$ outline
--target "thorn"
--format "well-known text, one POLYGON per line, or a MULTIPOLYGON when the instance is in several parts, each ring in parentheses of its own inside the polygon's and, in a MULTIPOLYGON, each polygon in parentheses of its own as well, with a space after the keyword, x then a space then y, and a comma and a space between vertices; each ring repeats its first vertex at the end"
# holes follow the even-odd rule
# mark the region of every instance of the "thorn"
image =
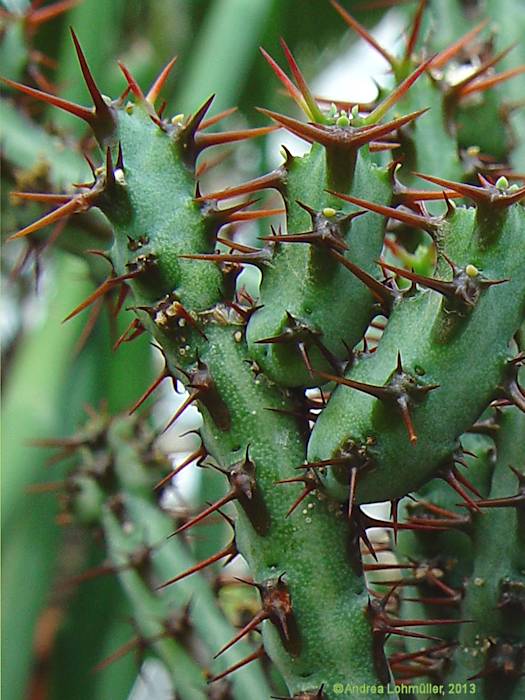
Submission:
POLYGON ((254 193, 264 189, 275 189, 280 190, 283 183, 283 173, 282 169, 278 169, 268 174, 262 176, 236 186, 231 187, 204 195, 200 195, 195 198, 195 201, 200 202, 212 200, 221 200, 254 193))
POLYGON ((225 645, 214 655, 214 659, 219 656, 245 636, 255 629, 261 622, 265 620, 269 617, 268 613, 263 610, 256 614, 249 623, 248 623, 234 636, 232 640, 225 645))
POLYGON ((366 200, 330 190, 325 190, 329 193, 343 200, 389 218, 392 218, 410 227, 425 230, 431 234, 436 232, 439 228, 439 223, 437 219, 424 216, 395 208, 374 203, 366 200))
POLYGON ((430 67, 432 69, 441 69, 469 43, 478 34, 487 26, 489 20, 484 20, 477 25, 458 40, 436 55, 432 60, 430 67))
POLYGON ((144 333, 146 330, 139 319, 133 319, 130 323, 126 329, 122 334, 117 340, 113 346, 112 350, 115 351, 125 342, 130 342, 144 333))
MULTIPOLYGON (((275 208, 276 209, 263 209, 235 214, 228 218, 228 223, 243 222, 256 220, 278 216, 284 216, 287 210, 275 208)), ((259 240, 271 240, 270 238, 266 239, 262 238, 259 240)))
POLYGON ((190 454, 174 469, 164 477, 154 486, 154 490, 161 489, 169 481, 176 476, 185 468, 197 460, 197 465, 201 464, 203 458, 207 457, 207 452, 203 445, 201 447, 190 454))
POLYGON ((101 314, 104 302, 104 299, 101 297, 94 303, 88 319, 81 333, 76 342, 72 353, 73 357, 77 357, 85 346, 101 314))
POLYGON ((204 392, 204 389, 197 389, 192 391, 179 407, 162 431, 162 434, 168 431, 177 420, 184 412, 189 406, 199 399, 204 392))
POLYGON ((410 88, 417 80, 430 66, 433 58, 429 58, 421 64, 376 107, 366 117, 364 121, 366 125, 375 123, 380 119, 397 103, 404 97, 410 88))
POLYGON ((306 113, 309 118, 317 122, 323 123, 325 119, 316 102, 301 71, 284 39, 280 37, 280 43, 291 71, 298 86, 306 107, 306 113))
POLYGON ((85 82, 94 104, 96 117, 101 120, 105 120, 113 123, 113 119, 110 108, 106 103, 92 75, 88 65, 86 59, 74 30, 70 27, 71 34, 80 66, 85 82))
POLYGON ((319 486, 318 481, 314 471, 307 470, 303 476, 284 479, 274 482, 277 484, 302 483, 304 484, 304 488, 288 510, 285 517, 289 517, 292 513, 303 501, 311 493, 319 486))
POLYGON ((180 133, 183 141, 188 149, 193 152, 195 141, 195 135, 202 125, 204 119, 211 106, 216 95, 212 94, 193 115, 192 114, 182 128, 180 133))
POLYGON ((333 7, 339 14, 348 26, 358 34, 387 61, 392 68, 397 67, 397 60, 383 47, 379 43, 376 39, 335 0, 330 0, 333 7))
POLYGON ((506 49, 493 56, 483 63, 475 70, 458 83, 455 83, 450 89, 450 97, 455 97, 459 91, 461 94, 463 89, 469 85, 489 69, 495 65, 505 57, 516 45, 516 42, 506 49))
POLYGON ((261 108, 256 109, 297 136, 311 143, 317 142, 326 147, 344 148, 350 150, 354 150, 368 143, 384 136, 415 120, 428 110, 424 109, 393 120, 384 124, 354 128, 348 127, 331 127, 302 122, 287 116, 261 108))
POLYGON ((412 173, 422 179, 435 184, 450 188, 462 196, 475 201, 480 204, 489 204, 496 207, 510 206, 525 197, 525 186, 510 194, 500 191, 496 186, 486 187, 480 187, 456 182, 416 172, 412 173))
POLYGON ((34 3, 25 16, 25 20, 30 27, 32 31, 35 31, 40 25, 53 19, 79 4, 81 0, 62 0, 36 10, 36 4, 34 3))
POLYGON ((220 112, 212 117, 209 118, 202 121, 201 122, 198 128, 199 131, 204 130, 216 124, 231 115, 238 111, 238 107, 232 107, 220 112))
POLYGON ((8 241, 15 240, 24 237, 42 229, 43 228, 73 214, 85 211, 91 207, 92 205, 87 195, 78 195, 55 210, 46 215, 7 238, 8 241))
POLYGON ((69 314, 63 321, 64 324, 93 303, 100 297, 106 294, 115 287, 129 279, 133 278, 139 275, 141 270, 130 273, 127 273, 121 276, 108 278, 90 295, 69 314))
MULTIPOLYGON (((461 475, 459 473, 455 467, 451 467, 445 472, 441 476, 463 499, 470 508, 478 513, 482 512, 476 503, 465 490, 461 484, 465 485, 466 479, 461 475)), ((468 481, 469 485, 467 488, 474 491, 474 487, 468 481)))
POLYGON ((71 201, 72 196, 67 194, 40 193, 30 192, 21 192, 15 191, 10 193, 10 196, 13 197, 28 201, 34 201, 46 204, 65 204, 71 201))
POLYGON ((225 253, 201 254, 192 254, 178 255, 179 258, 212 262, 226 262, 238 264, 250 264, 258 267, 263 268, 271 264, 273 257, 272 253, 267 248, 260 248, 256 252, 227 254, 225 253))
POLYGON ((331 250, 329 253, 369 288, 373 295, 380 304, 387 315, 400 294, 392 290, 380 282, 374 277, 358 266, 350 260, 336 251, 331 250))
POLYGON ((396 149, 401 147, 401 144, 395 142, 387 141, 371 141, 369 144, 369 150, 371 153, 382 152, 396 149))
POLYGON ((446 642, 442 644, 434 647, 422 649, 414 652, 401 652, 393 654, 389 658, 390 663, 396 663, 407 660, 416 659, 420 657, 430 657, 434 653, 457 646, 458 642, 446 642))
POLYGON ((257 650, 250 654, 240 661, 231 666, 224 671, 212 677, 208 678, 207 683, 209 684, 225 678, 227 676, 250 663, 265 656, 264 646, 260 646, 257 650))
POLYGON ((126 655, 133 650, 142 646, 144 642, 139 636, 131 640, 120 647, 109 656, 97 664, 93 669, 93 673, 97 673, 104 670, 113 663, 126 655))
POLYGON ((414 51, 420 31, 423 15, 427 4, 427 0, 420 0, 413 20, 412 29, 406 44, 403 63, 408 63, 410 60, 414 51))
POLYGON ((135 96, 139 102, 145 102, 145 97, 140 87, 135 79, 131 73, 123 63, 119 61, 118 65, 124 75, 125 78, 131 91, 135 96))
POLYGON ((160 385, 165 379, 171 376, 168 369, 166 365, 159 375, 150 385, 128 411, 128 415, 132 415, 151 395, 160 385))
POLYGON ((290 96, 303 112, 307 115, 307 108, 303 97, 301 93, 273 58, 266 52, 264 48, 260 47, 261 53, 272 69, 277 77, 281 82, 290 96))
POLYGON ((520 66, 503 71, 503 72, 479 81, 470 84, 459 90, 459 96, 462 98, 480 91, 485 91, 505 81, 522 74, 525 72, 525 65, 520 65, 520 66))
POLYGON ((174 57, 164 68, 155 80, 145 97, 146 101, 153 106, 158 98, 178 58, 174 57))
POLYGON ((237 494, 233 488, 223 497, 186 522, 176 530, 169 537, 175 536, 196 525, 213 513, 218 511, 223 506, 232 501, 237 499, 237 494))
POLYGON ((184 572, 165 582, 159 586, 157 586, 155 590, 161 590, 201 570, 226 557, 230 557, 230 562, 238 553, 234 541, 226 547, 215 554, 196 564, 184 572))
POLYGON ((195 136, 195 146, 199 152, 209 147, 240 141, 242 141, 261 136, 266 135, 275 131, 280 127, 268 126, 258 128, 239 130, 227 132, 207 133, 197 133, 195 136))
POLYGON ((0 80, 10 87, 45 103, 48 103, 73 115, 80 118, 93 127, 96 119, 95 113, 89 109, 53 95, 24 85, 11 80, 7 78, 1 77, 0 80))

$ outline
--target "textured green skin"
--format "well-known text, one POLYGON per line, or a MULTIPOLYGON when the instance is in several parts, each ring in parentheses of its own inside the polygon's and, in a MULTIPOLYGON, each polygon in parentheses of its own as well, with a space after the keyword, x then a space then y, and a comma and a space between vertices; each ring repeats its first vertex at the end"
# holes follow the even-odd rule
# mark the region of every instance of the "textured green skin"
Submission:
MULTIPOLYGON (((468 527, 460 527, 441 532, 401 531, 398 535, 398 543, 395 549, 398 556, 421 562, 438 560, 445 575, 441 580, 447 585, 459 591, 463 588, 464 580, 472 574, 476 552, 473 548, 472 539, 472 529, 468 527)), ((488 497, 493 467, 493 457, 494 445, 491 439, 485 436, 464 434, 461 438, 461 444, 467 450, 474 453, 476 457, 465 455, 465 460, 469 467, 465 474, 474 487, 479 491, 484 498, 488 497)), ((442 479, 432 479, 414 494, 418 498, 462 516, 468 512, 461 504, 461 497, 442 479)), ((425 617, 429 619, 444 618, 468 618, 460 606, 449 606, 429 605, 411 601, 403 601, 401 605, 401 617, 408 619, 425 617)), ((406 597, 439 597, 443 595, 436 586, 423 585, 404 587, 402 595, 406 597)), ((430 626, 418 628, 421 632, 451 640, 457 639, 460 626, 430 626)), ((407 638, 405 642, 409 651, 432 646, 434 641, 407 638)), ((400 519, 404 521, 409 513, 410 499, 404 498, 400 505, 400 519)), ((406 571, 407 577, 411 577, 411 571, 406 571)))
MULTIPOLYGON (((296 347, 291 344, 257 344, 258 340, 280 335, 287 326, 287 312, 322 333, 320 339, 337 359, 346 359, 351 348, 362 338, 372 314, 373 297, 367 287, 330 256, 327 251, 305 243, 283 244, 276 249, 271 267, 264 268, 260 294, 261 308, 250 319, 247 332, 248 346, 253 357, 271 379, 284 386, 316 386, 316 379, 310 376, 296 347)), ((283 192, 287 211, 287 233, 298 233, 311 230, 311 217, 295 201, 299 201, 318 211, 326 207, 347 211, 353 209, 323 190, 330 188, 360 197, 376 197, 375 201, 388 204, 391 196, 388 172, 371 164, 367 146, 361 149, 356 156, 355 168, 338 178, 326 161, 326 151, 322 146, 314 145, 309 153, 301 158, 293 158, 287 169, 283 192)), ((350 249, 344 255, 371 274, 375 273, 374 260, 380 255, 384 233, 383 218, 376 214, 357 218, 349 225, 344 240, 350 249)), ((312 366, 329 370, 329 364, 314 346, 308 350, 312 366)), ((346 154, 344 159, 351 163, 352 155, 346 154)))
MULTIPOLYGON (((362 382, 383 386, 395 370, 397 353, 400 352, 405 371, 416 377, 416 367, 423 369, 422 384, 440 384, 411 411, 418 439, 416 445, 411 444, 400 415, 394 407, 380 405, 380 400, 344 386, 337 387, 315 426, 309 443, 308 460, 313 461, 333 458, 350 437, 361 444, 371 437, 376 442, 368 449, 375 465, 359 474, 356 496, 357 502, 364 503, 400 497, 422 485, 451 454, 457 446, 459 436, 471 426, 494 396, 495 388, 502 382, 509 353, 509 343, 523 320, 525 305, 525 277, 523 235, 525 213, 521 205, 513 205, 497 220, 486 220, 472 208, 459 208, 444 222, 440 247, 459 267, 473 263, 489 279, 510 279, 506 283, 483 290, 479 301, 467 317, 454 319, 455 329, 445 332, 444 322, 452 316, 443 310, 443 296, 431 290, 419 291, 398 301, 389 319, 386 330, 375 353, 357 363, 346 376, 362 382), (487 231, 493 237, 490 243, 486 243, 487 231)), ((323 480, 329 493, 340 500, 348 498, 346 468, 330 468, 323 480)), ((444 279, 446 262, 438 266, 436 278, 444 279)))
MULTIPOLYGON (((485 509, 482 515, 474 515, 473 542, 475 561, 472 574, 466 583, 463 607, 465 616, 476 621, 463 627, 459 636, 460 645, 454 656, 455 665, 450 676, 450 681, 458 681, 477 674, 483 669, 487 656, 486 639, 503 639, 517 643, 525 644, 525 618, 523 613, 497 608, 500 597, 500 583, 507 578, 525 584, 525 520, 522 508, 520 512, 515 508, 499 508, 495 509, 485 509)), ((496 437, 497 459, 491 482, 489 498, 507 497, 517 492, 517 479, 510 469, 509 464, 524 474, 525 415, 514 408, 505 410, 500 420, 500 429, 496 437)), ((525 678, 513 681, 499 676, 475 680, 478 693, 488 700, 494 700, 502 697, 517 700, 522 697, 525 690, 525 678)))
MULTIPOLYGON (((236 536, 239 549, 245 557, 256 581, 285 573, 302 642, 300 655, 294 658, 286 652, 272 623, 263 622, 263 635, 267 652, 282 672, 292 692, 319 687, 324 681, 328 698, 332 698, 332 683, 360 682, 379 683, 372 660, 372 631, 366 614, 367 596, 363 577, 352 572, 347 545, 350 528, 338 508, 313 498, 315 516, 309 521, 299 513, 288 519, 284 517, 297 491, 292 487, 275 485, 276 480, 298 475, 294 467, 304 461, 305 445, 302 430, 293 418, 273 413, 267 408, 293 408, 283 392, 270 384, 263 375, 256 380, 248 363, 250 357, 243 339, 238 337, 239 326, 228 322, 220 305, 214 313, 202 317, 207 341, 189 326, 176 336, 161 332, 144 312, 144 319, 164 349, 171 370, 181 377, 179 368, 192 369, 197 355, 208 368, 219 396, 227 407, 231 424, 229 429, 219 429, 205 407, 200 405, 204 420, 202 435, 207 449, 224 468, 242 459, 248 447, 251 460, 255 463, 258 486, 270 515, 270 529, 265 537, 256 534, 240 509, 236 536)), ((209 221, 205 221, 193 199, 191 172, 181 162, 167 135, 156 128, 137 106, 131 115, 118 109, 115 139, 121 141, 124 159, 126 186, 117 186, 104 194, 99 203, 114 226, 115 241, 111 254, 118 275, 126 272, 126 263, 135 260, 138 254, 154 253, 159 258, 153 287, 141 279, 130 281, 137 304, 151 303, 174 289, 188 310, 203 310, 221 302, 221 278, 216 265, 178 259, 177 253, 209 252, 215 247, 209 221), (135 253, 128 249, 128 235, 135 239, 147 233, 150 242, 135 253)))

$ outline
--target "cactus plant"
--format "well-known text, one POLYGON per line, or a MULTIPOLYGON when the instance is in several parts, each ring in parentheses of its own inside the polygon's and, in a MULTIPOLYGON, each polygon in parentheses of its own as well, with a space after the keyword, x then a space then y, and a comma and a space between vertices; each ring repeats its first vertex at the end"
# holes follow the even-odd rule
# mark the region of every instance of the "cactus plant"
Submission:
MULTIPOLYGON (((85 107, 6 76, 7 88, 83 119, 93 133, 93 180, 66 193, 14 192, 16 200, 57 206, 34 223, 24 223, 8 240, 29 239, 48 227, 96 208, 111 228, 111 244, 102 252, 111 272, 65 319, 75 318, 114 293, 117 314, 127 299, 136 317, 115 345, 149 334, 164 358, 160 375, 130 409, 134 414, 161 383, 183 384, 188 394, 165 428, 173 426, 192 404, 202 417, 197 450, 159 481, 148 430, 130 418, 94 417, 80 437, 58 442, 69 455, 78 447, 76 470, 66 478, 67 516, 101 530, 111 571, 117 574, 139 632, 133 646, 147 646, 167 666, 177 698, 242 697, 277 692, 298 700, 331 700, 344 694, 362 698, 456 694, 516 698, 523 692, 525 648, 523 483, 525 479, 525 395, 518 377, 523 364, 525 304, 524 188, 509 163, 519 129, 512 135, 503 120, 462 128, 476 98, 495 120, 504 114, 499 88, 524 73, 521 65, 497 74, 494 68, 509 52, 493 50, 480 23, 445 47, 433 22, 442 6, 420 1, 399 58, 390 53, 338 2, 331 3, 342 19, 390 63, 394 83, 371 103, 325 103, 314 95, 286 42, 280 42, 289 72, 263 48, 266 62, 307 120, 260 108, 272 125, 229 131, 210 131, 227 113, 211 116, 212 96, 191 114, 166 117, 159 100, 175 61, 170 61, 146 92, 122 62, 125 92, 115 100, 102 95, 74 30, 71 37, 93 107, 85 107), (284 149, 279 167, 243 183, 204 193, 199 181, 207 151, 268 134, 282 127, 312 145, 303 157, 284 149), (201 570, 241 554, 261 606, 227 639, 228 625, 201 570), (171 522, 157 494, 196 460, 205 473, 218 472, 225 480, 213 503, 181 519, 158 553, 151 553, 171 522), (233 540, 197 564, 181 541, 218 514, 233 528, 233 540), (231 234, 231 224, 263 221, 257 245, 231 234), (283 207, 252 210, 252 194, 274 189, 283 207), (242 282, 244 270, 258 268, 261 281, 250 294, 242 282), (372 516, 367 504, 390 501, 391 519, 372 516), (201 607, 180 613, 192 587, 201 607), (244 638, 260 630, 263 647, 254 650, 244 638), (387 543, 378 544, 372 532, 379 527, 389 532, 387 543), (258 660, 268 657, 272 670, 265 679, 258 660), (279 214, 282 223, 264 229, 279 214)), ((76 255, 87 249, 77 241, 76 255)))

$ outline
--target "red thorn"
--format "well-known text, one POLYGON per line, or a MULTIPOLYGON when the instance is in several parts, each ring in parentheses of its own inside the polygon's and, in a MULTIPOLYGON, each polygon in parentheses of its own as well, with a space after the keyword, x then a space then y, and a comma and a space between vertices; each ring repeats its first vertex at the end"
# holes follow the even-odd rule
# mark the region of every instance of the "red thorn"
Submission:
POLYGON ((125 342, 130 342, 144 333, 146 330, 142 324, 139 319, 133 319, 130 323, 126 329, 122 334, 117 340, 113 346, 112 350, 115 351, 125 342))
POLYGON ((482 512, 475 502, 469 495, 461 485, 457 470, 451 468, 444 477, 445 481, 460 495, 468 506, 472 509, 479 513, 482 512))
POLYGON ((128 412, 129 415, 132 415, 151 395, 160 385, 163 381, 165 379, 170 376, 166 367, 165 367, 159 375, 151 384, 133 405, 128 412))
POLYGON ((116 661, 122 658, 131 651, 141 646, 142 641, 140 638, 136 637, 123 645, 109 656, 97 664, 93 669, 93 673, 97 673, 105 669, 116 661))
POLYGON ((0 80, 10 87, 41 101, 50 104, 86 121, 92 127, 96 118, 95 113, 89 109, 53 95, 24 85, 3 77, 0 80))
POLYGON ((469 623, 474 621, 470 619, 412 619, 410 620, 389 620, 389 624, 393 627, 406 627, 419 626, 442 625, 451 625, 469 623))
POLYGON ((236 495, 234 491, 230 491, 224 496, 216 502, 178 528, 170 537, 177 535, 194 526, 199 523, 211 514, 217 511, 226 504, 236 499, 236 495))
POLYGON ((202 446, 200 448, 193 452, 187 457, 173 470, 167 475, 160 480, 154 487, 155 490, 162 488, 165 484, 173 478, 185 468, 196 460, 200 460, 199 461, 207 455, 206 449, 202 446))
POLYGON ((282 185, 282 171, 278 169, 266 175, 254 179, 240 185, 227 188, 223 190, 196 197, 195 201, 199 202, 211 200, 215 200, 219 201, 247 194, 251 194, 264 189, 269 189, 274 188, 279 190, 282 185))
POLYGON ((438 191, 411 189, 408 189, 395 192, 396 200, 408 205, 423 201, 442 201, 445 195, 447 198, 452 199, 463 197, 460 193, 453 190, 438 191))
POLYGON ((314 98, 302 73, 289 48, 283 38, 281 38, 280 43, 286 57, 286 59, 302 96, 307 107, 308 116, 316 121, 321 122, 325 120, 314 98))
POLYGON ((24 237, 31 234, 72 214, 87 210, 91 205, 84 195, 79 195, 57 209, 51 212, 40 219, 8 237, 8 241, 24 237))
POLYGON ((233 542, 226 547, 215 554, 189 568, 189 569, 184 572, 165 582, 156 588, 156 590, 161 590, 209 566, 223 558, 230 556, 232 559, 237 553, 237 548, 233 542))
POLYGON ((369 149, 370 153, 387 151, 396 149, 401 147, 401 144, 395 142, 385 141, 373 141, 369 143, 369 149))
POLYGON ((74 30, 70 28, 71 33, 80 66, 85 82, 94 104, 95 108, 95 114, 100 118, 111 118, 110 109, 104 100, 100 91, 97 86, 87 63, 86 59, 74 30))
POLYGON ((34 9, 32 7, 25 17, 25 21, 34 29, 45 22, 49 21, 73 8, 81 2, 81 0, 62 0, 53 4, 40 9, 34 9))
POLYGON ((336 147, 350 149, 356 149, 372 141, 376 140, 416 119, 428 110, 424 109, 393 120, 384 124, 353 129, 349 129, 304 123, 290 117, 262 108, 256 109, 297 136, 311 143, 317 142, 327 147, 336 147))
POLYGON ((300 92, 273 58, 266 52, 264 48, 260 47, 260 50, 263 56, 266 60, 291 97, 304 112, 304 101, 300 92))
POLYGON ((348 26, 358 34, 384 58, 393 69, 397 64, 396 59, 383 47, 379 43, 376 39, 335 0, 330 0, 332 5, 348 26))
POLYGON ((72 200, 72 196, 65 194, 42 193, 26 192, 21 192, 15 191, 11 193, 11 197, 16 197, 23 200, 30 201, 34 201, 47 204, 66 204, 72 200))
POLYGON ((468 75, 458 83, 455 83, 451 88, 451 95, 455 95, 459 92, 462 93, 463 89, 470 85, 478 78, 489 69, 495 65, 505 57, 517 44, 513 44, 506 49, 493 56, 483 63, 473 72, 468 75))
POLYGON ((503 72, 479 81, 469 84, 465 87, 459 90, 460 97, 465 97, 474 93, 487 90, 505 81, 522 74, 525 72, 525 65, 519 65, 521 66, 509 69, 503 72))
POLYGON ((472 29, 433 58, 430 67, 432 69, 437 69, 442 68, 470 42, 487 24, 489 20, 484 20, 472 29))
POLYGON ((411 632, 394 627, 386 626, 381 629, 388 634, 394 634, 394 635, 412 638, 425 639, 438 642, 442 641, 440 637, 433 636, 415 632, 411 631, 411 632))
POLYGON ((366 200, 330 190, 326 190, 331 194, 343 200, 389 218, 393 218, 411 227, 418 228, 433 232, 440 226, 435 220, 411 212, 399 210, 399 209, 370 202, 366 200))
POLYGON ((253 630, 260 624, 263 620, 268 619, 268 613, 264 611, 261 611, 255 615, 253 619, 240 630, 237 635, 234 636, 232 640, 222 647, 214 656, 215 659, 222 654, 228 649, 253 630))
POLYGON ((408 62, 410 59, 415 48, 420 31, 423 15, 426 8, 427 0, 420 0, 419 4, 414 17, 412 29, 406 44, 403 62, 408 62))
POLYGON ((365 120, 365 124, 371 124, 377 122, 387 111, 404 97, 410 88, 425 71, 429 68, 432 58, 430 58, 422 63, 404 80, 371 112, 367 116, 365 120))
POLYGON ((241 668, 254 661, 265 656, 264 646, 260 646, 257 650, 219 674, 209 678, 207 682, 211 683, 222 679, 241 668))
POLYGON ((69 314, 63 321, 64 322, 68 321, 96 301, 100 297, 106 294, 116 286, 129 279, 137 276, 138 272, 134 272, 115 277, 111 277, 107 279, 90 295, 69 314))
POLYGON ((330 254, 349 270, 368 287, 374 296, 387 311, 391 309, 392 304, 396 297, 395 293, 380 282, 374 277, 358 266, 350 260, 336 251, 331 250, 330 254))
POLYGON ((231 115, 235 113, 238 109, 237 107, 232 107, 220 112, 214 116, 204 120, 200 124, 198 130, 204 130, 216 124, 231 115))
MULTIPOLYGON (((229 248, 229 249, 238 251, 242 253, 255 253, 260 249, 250 246, 244 245, 230 239, 222 238, 218 235, 216 238, 217 243, 223 244, 229 248)), ((228 221, 232 221, 232 218, 228 217, 228 221)), ((232 209, 237 209, 237 207, 233 207, 232 209)), ((231 216, 235 216, 233 213, 231 216)), ((231 303, 234 304, 234 302, 231 303)))
POLYGON ((197 390, 192 391, 179 407, 175 413, 164 428, 162 432, 163 433, 167 432, 171 427, 184 412, 188 407, 198 399, 202 392, 203 391, 197 390))
MULTIPOLYGON (((228 223, 250 221, 277 216, 281 216, 285 214, 287 210, 275 208, 277 209, 264 209, 234 214, 228 217, 228 223)), ((261 240, 271 240, 270 238, 261 240)))
POLYGON ((155 80, 145 97, 146 101, 150 103, 153 107, 158 98, 178 58, 174 57, 164 68, 155 80))
POLYGON ((207 134, 199 133, 195 136, 195 143, 199 151, 210 147, 249 139, 265 135, 274 131, 279 127, 272 126, 226 132, 220 132, 207 134))
POLYGON ((288 510, 285 517, 289 517, 298 506, 302 503, 305 498, 317 488, 318 484, 314 473, 307 473, 303 476, 299 477, 294 477, 281 480, 274 483, 281 484, 285 484, 304 483, 304 488, 288 510))
POLYGON ((77 357, 85 346, 100 316, 103 307, 104 299, 101 297, 94 303, 88 319, 73 349, 72 356, 77 357))
POLYGON ((521 200, 525 195, 525 186, 511 194, 507 194, 500 192, 494 186, 492 190, 488 188, 475 186, 463 183, 459 183, 441 178, 424 174, 417 172, 412 173, 422 179, 437 185, 450 188, 462 196, 480 203, 487 203, 496 206, 509 206, 521 200))
POLYGON ((124 64, 120 62, 118 62, 119 67, 124 75, 130 89, 137 99, 141 102, 145 102, 145 97, 140 87, 133 76, 124 64))
POLYGON ((396 663, 407 660, 414 659, 421 657, 430 657, 433 653, 444 650, 457 645, 457 642, 446 642, 435 647, 433 647, 423 649, 413 652, 401 652, 392 654, 389 658, 390 663, 396 663))
POLYGON ((216 95, 212 94, 193 115, 191 115, 185 124, 182 129, 181 134, 187 147, 193 152, 195 144, 194 140, 196 132, 199 130, 204 119, 216 95))

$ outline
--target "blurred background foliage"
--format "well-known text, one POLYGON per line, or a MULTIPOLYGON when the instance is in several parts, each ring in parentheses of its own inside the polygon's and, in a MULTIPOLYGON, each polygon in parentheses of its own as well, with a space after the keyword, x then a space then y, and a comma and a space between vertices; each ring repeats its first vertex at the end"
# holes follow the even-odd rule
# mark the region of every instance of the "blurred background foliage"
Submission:
MULTIPOLYGON (((137 681, 138 665, 132 653, 94 674, 93 668, 132 637, 127 606, 115 578, 106 576, 80 585, 63 586, 64 581, 99 563, 103 549, 87 535, 64 522, 54 493, 34 493, 30 486, 63 479, 68 463, 50 465, 51 449, 34 446, 35 441, 71 435, 84 420, 86 406, 99 407, 104 400, 110 412, 126 411, 151 382, 157 361, 145 336, 112 352, 111 347, 133 317, 130 311, 119 315, 118 322, 102 307, 98 319, 88 311, 63 326, 60 321, 108 275, 107 263, 87 251, 106 247, 111 235, 102 216, 89 212, 28 241, 11 242, 2 249, 3 304, 1 323, 3 349, 2 480, 3 595, 2 600, 2 688, 4 700, 125 700, 137 681)), ((216 95, 211 114, 237 105, 239 109, 228 121, 233 128, 267 123, 254 107, 289 111, 291 107, 257 48, 261 45, 280 61, 279 37, 283 35, 309 80, 357 41, 325 0, 44 0, 3 0, 0 4, 0 66, 5 76, 87 105, 87 92, 81 77, 68 29, 71 25, 77 33, 102 93, 116 97, 126 85, 116 61, 123 61, 145 88, 173 55, 179 56, 176 67, 163 93, 167 101, 166 114, 191 113, 212 94, 216 95)), ((73 182, 90 181, 91 173, 81 153, 91 146, 83 125, 66 114, 6 91, 1 100, 0 142, 2 159, 2 239, 39 216, 40 207, 11 200, 11 190, 64 191, 73 182)), ((225 147, 223 162, 206 176, 215 185, 233 183, 261 172, 268 165, 264 139, 243 143, 232 153, 225 147)), ((414 2, 346 1, 345 5, 365 26, 375 26, 392 4, 401 16, 414 10, 414 2)), ((468 27, 463 16, 442 23, 434 46, 445 45, 468 27)), ((218 539, 222 530, 219 526, 202 528, 203 539, 193 543, 200 559, 214 549, 206 537, 218 539)), ((200 500, 211 500, 216 485, 212 479, 200 486, 200 500)), ((434 4, 447 18, 458 3, 441 0, 434 4)), ((174 452, 192 449, 173 438, 167 447, 174 452)), ((502 12, 501 22, 511 22, 509 13, 502 12)), ((233 598, 226 608, 241 604, 233 598)), ((347 99, 354 97, 349 84, 347 99)))

